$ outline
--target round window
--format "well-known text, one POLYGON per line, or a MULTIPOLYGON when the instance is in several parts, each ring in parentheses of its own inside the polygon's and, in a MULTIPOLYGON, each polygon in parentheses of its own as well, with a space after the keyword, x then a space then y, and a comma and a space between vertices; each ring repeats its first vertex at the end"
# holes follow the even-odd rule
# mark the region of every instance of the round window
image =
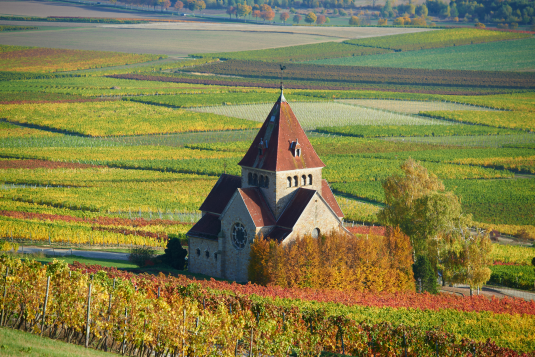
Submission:
POLYGON ((318 238, 320 236, 320 232, 319 228, 315 228, 312 232, 312 237, 314 238, 318 238))
POLYGON ((232 242, 235 248, 239 250, 244 248, 247 242, 247 232, 244 226, 240 223, 235 223, 232 229, 232 242))

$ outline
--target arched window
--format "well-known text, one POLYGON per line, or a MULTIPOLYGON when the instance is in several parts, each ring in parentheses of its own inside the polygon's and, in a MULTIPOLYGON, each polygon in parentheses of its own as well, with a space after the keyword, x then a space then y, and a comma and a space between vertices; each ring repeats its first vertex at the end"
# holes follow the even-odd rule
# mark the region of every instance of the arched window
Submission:
POLYGON ((264 186, 265 188, 269 188, 269 178, 267 175, 264 180, 264 186))
POLYGON ((254 174, 253 177, 253 185, 256 186, 258 185, 258 178, 257 174, 254 174))
POLYGON ((297 149, 296 150, 296 157, 300 157, 301 153, 301 149, 299 148, 297 149))
POLYGON ((262 175, 260 175, 259 185, 260 187, 264 187, 264 176, 262 175))
POLYGON ((291 177, 287 177, 287 187, 291 187, 292 185, 292 179, 291 177))
POLYGON ((210 256, 210 254, 208 250, 206 250, 205 253, 206 258, 209 258, 210 256))
POLYGON ((253 181, 252 173, 249 172, 248 175, 248 184, 251 185, 252 185, 253 181))
POLYGON ((306 176, 304 175, 302 175, 301 180, 301 185, 304 186, 306 185, 306 176))
POLYGON ((310 173, 308 176, 308 185, 312 185, 312 176, 310 173))
POLYGON ((201 252, 199 248, 197 248, 196 251, 197 256, 200 256, 201 252))
POLYGON ((294 176, 293 180, 294 182, 294 186, 297 187, 298 185, 298 176, 294 176))

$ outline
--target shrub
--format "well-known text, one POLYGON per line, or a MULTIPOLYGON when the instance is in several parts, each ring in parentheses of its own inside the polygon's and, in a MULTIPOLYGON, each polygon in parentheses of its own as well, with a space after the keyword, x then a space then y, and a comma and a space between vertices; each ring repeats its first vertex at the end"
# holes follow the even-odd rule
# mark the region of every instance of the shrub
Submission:
POLYGON ((423 255, 418 255, 416 261, 413 266, 414 277, 417 284, 417 289, 419 289, 419 284, 421 279, 422 292, 426 291, 433 294, 438 294, 436 278, 432 265, 427 256, 423 255))
POLYGON ((139 267, 142 267, 148 265, 153 265, 152 260, 156 254, 155 250, 152 247, 147 246, 132 248, 129 255, 128 260, 139 267))
POLYGON ((354 26, 359 26, 360 24, 360 19, 356 16, 351 16, 351 18, 349 20, 349 25, 354 26))
POLYGON ((185 268, 186 259, 187 254, 187 250, 182 247, 181 239, 175 237, 168 240, 167 246, 165 250, 164 259, 165 263, 177 270, 184 270, 185 268))

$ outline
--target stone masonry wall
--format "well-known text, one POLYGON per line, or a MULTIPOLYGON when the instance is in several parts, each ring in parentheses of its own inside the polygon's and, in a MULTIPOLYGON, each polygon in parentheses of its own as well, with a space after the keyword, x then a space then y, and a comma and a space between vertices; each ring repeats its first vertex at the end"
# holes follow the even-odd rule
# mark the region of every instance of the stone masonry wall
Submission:
POLYGON ((293 196, 293 194, 298 188, 303 187, 309 189, 315 190, 321 193, 322 168, 317 168, 315 169, 307 169, 277 172, 276 177, 277 184, 276 199, 276 205, 275 214, 277 220, 293 196), (308 175, 312 174, 312 185, 308 185, 308 175), (306 184, 302 186, 302 175, 306 175, 306 184), (290 177, 292 181, 292 186, 288 188, 288 177, 290 177), (294 177, 297 176, 298 182, 297 186, 294 185, 294 177))
POLYGON ((240 282, 244 282, 248 281, 248 276, 247 271, 249 260, 250 246, 254 240, 257 231, 255 226, 243 200, 239 194, 237 194, 221 217, 221 223, 222 235, 224 236, 223 245, 224 256, 223 257, 224 261, 223 265, 226 269, 222 273, 223 278, 240 282), (241 223, 245 228, 247 232, 247 243, 244 248, 240 250, 236 249, 232 243, 232 229, 235 223, 241 223))
POLYGON ((188 270, 194 273, 198 273, 217 277, 221 277, 221 273, 218 267, 218 263, 221 259, 220 253, 216 255, 218 248, 218 241, 193 237, 189 237, 189 245, 188 270), (200 254, 197 254, 197 249, 200 249, 200 254))
POLYGON ((321 234, 327 234, 333 231, 338 231, 340 228, 340 221, 321 198, 316 193, 296 224, 291 235, 284 240, 284 244, 290 242, 299 236, 303 236, 307 234, 311 234, 314 228, 319 228, 321 234))

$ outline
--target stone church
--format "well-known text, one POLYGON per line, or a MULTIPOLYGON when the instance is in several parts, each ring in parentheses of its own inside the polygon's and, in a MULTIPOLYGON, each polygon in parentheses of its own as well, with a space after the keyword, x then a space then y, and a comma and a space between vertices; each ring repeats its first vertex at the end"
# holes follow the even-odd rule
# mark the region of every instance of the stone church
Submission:
POLYGON ((308 234, 317 237, 325 233, 343 230, 343 214, 326 180, 322 179, 322 169, 325 165, 318 156, 286 100, 281 87, 281 94, 244 157, 239 163, 241 167, 241 176, 223 174, 219 179, 201 206, 202 218, 187 232, 189 243, 189 268, 191 272, 242 282, 248 281, 247 269, 249 260, 250 247, 256 236, 261 235, 285 244, 300 236, 308 234))

